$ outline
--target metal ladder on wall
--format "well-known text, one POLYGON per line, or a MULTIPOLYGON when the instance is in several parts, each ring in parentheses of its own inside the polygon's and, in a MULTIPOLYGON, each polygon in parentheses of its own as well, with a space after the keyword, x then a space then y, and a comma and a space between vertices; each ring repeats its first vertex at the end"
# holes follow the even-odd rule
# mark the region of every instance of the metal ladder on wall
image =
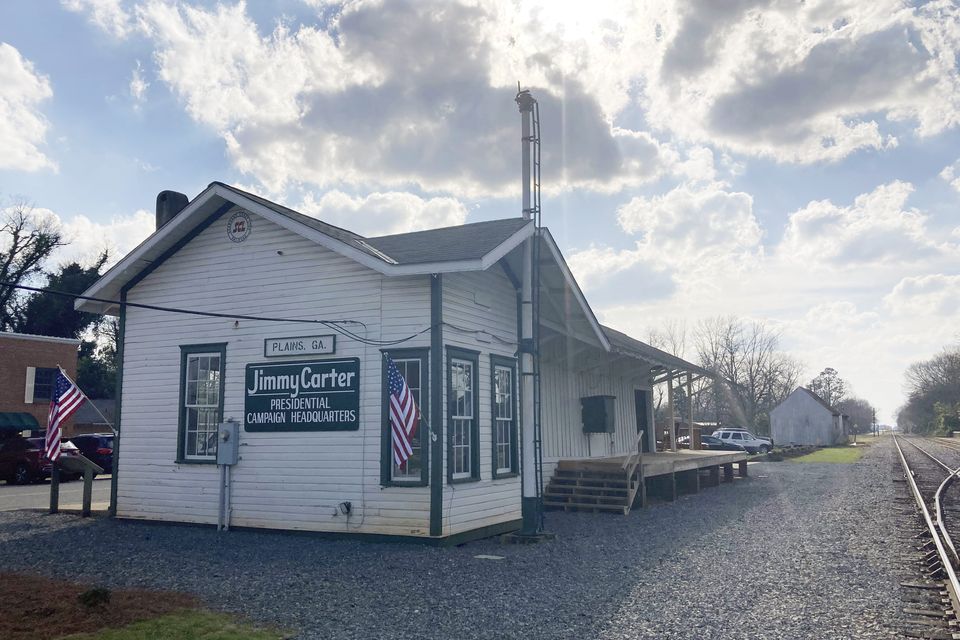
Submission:
POLYGON ((535 224, 535 234, 532 251, 533 280, 532 297, 534 382, 533 380, 534 400, 534 434, 536 495, 540 517, 540 530, 544 528, 544 497, 542 423, 540 342, 540 308, 541 286, 540 274, 541 264, 540 258, 541 246, 541 145, 539 104, 534 102, 532 117, 532 129, 531 133, 533 170, 532 209, 531 214, 535 224))

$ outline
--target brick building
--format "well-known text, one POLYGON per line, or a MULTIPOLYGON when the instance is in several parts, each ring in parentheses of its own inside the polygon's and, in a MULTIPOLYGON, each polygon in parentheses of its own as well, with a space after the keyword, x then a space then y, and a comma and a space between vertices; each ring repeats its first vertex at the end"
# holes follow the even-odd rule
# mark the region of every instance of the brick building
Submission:
MULTIPOLYGON (((58 364, 72 378, 76 378, 79 340, 63 338, 0 332, 0 431, 34 430, 38 436, 45 430, 54 377, 58 364)), ((64 424, 64 433, 68 438, 73 432, 73 419, 64 424)))

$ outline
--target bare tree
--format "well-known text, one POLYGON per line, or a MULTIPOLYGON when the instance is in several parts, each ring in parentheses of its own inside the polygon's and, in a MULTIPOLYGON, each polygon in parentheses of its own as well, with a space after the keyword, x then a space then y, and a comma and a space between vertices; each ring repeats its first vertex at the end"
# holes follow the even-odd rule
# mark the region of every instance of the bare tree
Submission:
POLYGON ((860 434, 870 432, 876 410, 869 402, 861 398, 850 396, 839 402, 835 407, 848 417, 851 428, 855 428, 855 433, 860 434))
POLYGON ((29 204, 20 200, 0 215, 0 284, 0 298, 0 331, 9 331, 15 326, 22 297, 14 285, 23 284, 42 272, 43 264, 53 251, 64 243, 61 229, 55 220, 38 216, 29 204))
POLYGON ((797 386, 802 372, 801 362, 781 351, 779 345, 780 335, 761 322, 746 322, 734 317, 719 317, 702 321, 696 328, 694 340, 700 365, 714 372, 718 377, 709 400, 717 422, 739 424, 753 428, 763 433, 769 431, 769 412, 797 386))
POLYGON ((945 350, 931 359, 914 363, 908 369, 905 375, 908 401, 899 411, 897 421, 900 428, 906 432, 923 433, 939 432, 944 433, 960 428, 960 345, 945 350))

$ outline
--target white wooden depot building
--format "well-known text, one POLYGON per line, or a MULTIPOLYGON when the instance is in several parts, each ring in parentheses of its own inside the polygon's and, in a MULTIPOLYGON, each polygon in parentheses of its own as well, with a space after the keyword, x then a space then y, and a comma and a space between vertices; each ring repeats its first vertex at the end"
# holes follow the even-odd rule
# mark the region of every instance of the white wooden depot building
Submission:
POLYGON ((521 247, 528 238, 539 244, 541 297, 539 317, 543 478, 548 483, 560 461, 606 459, 636 451, 638 429, 645 431, 644 448, 653 449, 651 385, 658 372, 705 374, 692 365, 599 324, 548 230, 520 217, 382 237, 362 237, 216 181, 192 200, 169 191, 158 196, 158 229, 85 293, 78 309, 120 316, 121 338, 119 433, 113 504, 118 517, 213 524, 224 518, 232 526, 455 539, 515 530, 521 517, 520 440, 517 357, 521 247), (386 405, 384 351, 397 362, 424 414, 407 468, 393 465, 386 405), (222 472, 217 464, 217 428, 222 421, 238 423, 239 452, 221 503, 222 472), (604 431, 585 433, 582 410, 585 398, 613 412, 604 431), (170 308, 223 315, 217 316, 170 312, 170 308))

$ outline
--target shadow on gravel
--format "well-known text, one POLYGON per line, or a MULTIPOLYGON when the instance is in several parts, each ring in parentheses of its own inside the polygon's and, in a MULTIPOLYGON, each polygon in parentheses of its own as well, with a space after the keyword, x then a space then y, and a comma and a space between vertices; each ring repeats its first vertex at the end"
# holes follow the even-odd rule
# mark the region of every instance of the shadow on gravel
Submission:
MULTIPOLYGON (((479 638, 722 637, 689 616, 718 614, 732 593, 753 600, 756 594, 743 591, 741 569, 761 563, 780 568, 783 560, 768 539, 788 534, 808 513, 797 513, 782 491, 805 477, 790 468, 816 466, 763 463, 749 466, 752 477, 621 516, 601 514, 547 513, 547 529, 557 535, 556 541, 532 546, 504 546, 491 539, 448 549, 409 544, 327 540, 316 537, 264 531, 217 532, 211 527, 181 526, 15 512, 0 514, 0 571, 26 571, 123 587, 135 586, 195 593, 211 606, 242 613, 256 620, 301 630, 302 638, 479 638), (764 527, 763 544, 752 542, 760 526, 764 527), (480 554, 502 556, 501 561, 474 558, 480 554)), ((816 503, 821 486, 805 487, 804 501, 816 503)))

